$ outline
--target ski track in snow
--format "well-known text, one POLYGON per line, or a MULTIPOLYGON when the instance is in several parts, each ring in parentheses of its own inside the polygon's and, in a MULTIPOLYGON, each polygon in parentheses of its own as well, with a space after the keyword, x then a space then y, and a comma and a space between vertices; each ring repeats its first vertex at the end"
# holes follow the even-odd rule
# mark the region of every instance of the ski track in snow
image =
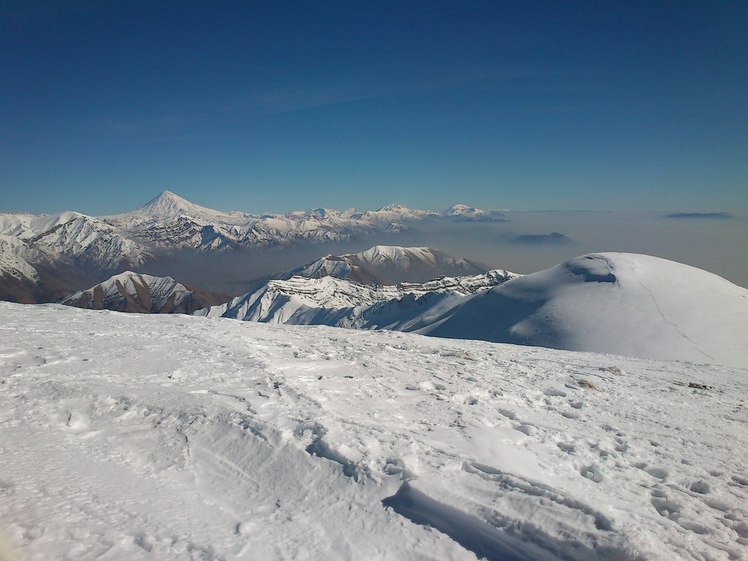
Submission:
POLYGON ((181 316, 144 316, 0 302, 0 537, 20 560, 254 559, 350 559, 629 560, 646 559, 748 560, 748 428, 746 371, 714 365, 637 360, 615 356, 423 337, 405 333, 350 331, 324 327, 290 327, 181 316))

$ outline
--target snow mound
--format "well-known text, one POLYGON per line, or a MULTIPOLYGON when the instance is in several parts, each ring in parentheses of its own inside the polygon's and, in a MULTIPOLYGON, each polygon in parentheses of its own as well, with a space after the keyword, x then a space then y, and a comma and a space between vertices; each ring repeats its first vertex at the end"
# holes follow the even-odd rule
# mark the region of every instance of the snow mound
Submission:
POLYGON ((602 253, 582 256, 543 271, 518 278, 476 296, 459 307, 448 311, 435 323, 420 330, 421 333, 445 337, 468 338, 546 347, 609 353, 648 358, 685 360, 748 366, 748 291, 716 275, 690 266, 651 256, 625 253, 602 253))

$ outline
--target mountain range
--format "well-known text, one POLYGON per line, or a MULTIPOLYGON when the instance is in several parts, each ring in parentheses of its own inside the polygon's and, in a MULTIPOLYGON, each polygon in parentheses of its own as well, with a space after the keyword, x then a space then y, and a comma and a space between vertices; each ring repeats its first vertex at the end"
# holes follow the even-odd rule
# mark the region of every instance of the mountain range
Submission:
POLYGON ((45 302, 54 301, 127 270, 168 269, 163 263, 183 251, 190 255, 216 255, 257 248, 285 248, 307 243, 341 243, 377 234, 399 234, 409 230, 408 224, 417 221, 441 221, 501 219, 501 212, 485 211, 464 205, 455 205, 443 212, 410 209, 401 205, 391 204, 374 211, 317 209, 280 214, 254 214, 216 211, 190 202, 169 191, 164 191, 139 210, 116 215, 95 217, 71 211, 39 216, 23 213, 0 213, 0 299, 23 302, 45 302))
POLYGON ((463 258, 454 258, 439 250, 425 247, 404 247, 378 245, 362 252, 338 256, 329 255, 297 268, 293 269, 282 275, 280 279, 289 279, 295 276, 310 278, 321 278, 327 276, 349 280, 363 284, 393 285, 402 282, 425 282, 440 276, 459 276, 480 274, 485 271, 486 267, 463 258))
POLYGON ((223 266, 247 250, 291 252, 298 245, 351 239, 372 232, 396 235, 418 221, 500 220, 501 214, 456 204, 440 214, 391 204, 374 211, 336 211, 322 208, 279 215, 256 215, 207 209, 166 191, 137 211, 96 218, 72 211, 52 215, 0 214, 0 298, 22 302, 60 301, 80 307, 151 313, 181 312, 275 323, 314 324, 371 329, 384 328, 452 338, 464 338, 662 359, 675 359, 745 365, 748 337, 748 291, 706 271, 656 257, 623 253, 600 253, 584 255, 542 271, 522 276, 502 270, 485 271, 488 267, 429 248, 378 245, 357 253, 330 254, 245 286, 242 297, 230 298, 218 287, 212 292, 197 290, 176 274, 151 274, 148 268, 168 269, 175 255, 186 255, 187 267, 201 255, 219 256, 221 266, 213 266, 210 279, 225 275, 223 266))
MULTIPOLYGON (((340 287, 340 291, 332 290, 330 302, 364 303, 401 297, 405 294, 452 291, 463 293, 473 292, 483 286, 493 286, 501 275, 513 275, 504 271, 483 273, 484 267, 464 259, 451 257, 440 251, 424 247, 406 248, 394 246, 375 246, 363 252, 338 256, 328 255, 279 275, 279 279, 262 285, 271 291, 284 290, 284 285, 297 286, 309 279, 324 279, 317 286, 334 285, 340 287), (349 294, 345 300, 336 300, 333 295, 337 292, 349 294), (418 281, 422 279, 438 279, 420 284, 406 281, 418 281), (377 294, 377 297, 366 296, 367 293, 377 294), (396 285, 398 287, 374 285, 396 285)), ((202 308, 214 306, 211 316, 216 314, 217 304, 228 301, 228 296, 216 293, 207 293, 187 287, 170 276, 160 277, 127 271, 113 276, 102 282, 63 298, 60 303, 76 307, 142 313, 191 313, 202 308)), ((318 288, 307 288, 302 292, 316 292, 318 288)), ((238 302, 245 297, 232 299, 238 302)))

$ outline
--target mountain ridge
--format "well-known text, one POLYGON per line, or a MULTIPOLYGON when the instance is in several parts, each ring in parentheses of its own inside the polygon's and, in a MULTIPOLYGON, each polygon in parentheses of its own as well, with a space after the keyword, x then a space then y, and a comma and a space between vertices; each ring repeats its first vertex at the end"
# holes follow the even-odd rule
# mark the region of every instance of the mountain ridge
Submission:
POLYGON ((61 304, 75 307, 99 310, 103 309, 133 313, 184 313, 189 314, 215 301, 217 297, 189 289, 171 277, 160 277, 129 271, 124 271, 88 289, 77 292, 62 299, 61 304))
POLYGON ((291 285, 272 280, 259 290, 231 302, 220 315, 253 321, 406 331, 446 338, 468 339, 669 360, 685 360, 748 367, 748 291, 712 273, 683 264, 647 255, 622 253, 599 253, 584 255, 536 273, 506 278, 495 285, 471 294, 461 294, 457 291, 403 291, 384 297, 355 299, 361 294, 339 280, 293 278, 291 285), (334 296, 343 292, 346 297, 335 301, 334 296))
POLYGON ((338 255, 331 254, 291 270, 282 275, 280 279, 289 279, 295 276, 314 278, 329 276, 341 279, 348 279, 361 284, 372 284, 393 285, 402 282, 424 282, 438 277, 474 275, 485 271, 489 268, 463 258, 456 258, 436 249, 425 247, 409 247, 377 245, 361 252, 338 255))

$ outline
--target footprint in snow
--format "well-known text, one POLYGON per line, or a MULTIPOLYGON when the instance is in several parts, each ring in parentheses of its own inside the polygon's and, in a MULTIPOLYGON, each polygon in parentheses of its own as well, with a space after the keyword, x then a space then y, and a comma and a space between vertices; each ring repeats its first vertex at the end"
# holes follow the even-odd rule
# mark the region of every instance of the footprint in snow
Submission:
POLYGON ((576 448, 573 444, 569 443, 562 442, 558 442, 557 447, 562 451, 566 453, 571 455, 575 454, 576 450, 576 448))
POLYGON ((604 478, 602 473, 598 466, 594 464, 587 466, 580 469, 580 474, 584 477, 596 483, 602 482, 604 478))
POLYGON ((652 496, 651 503, 660 516, 672 520, 677 521, 680 516, 682 508, 679 503, 668 498, 664 492, 659 491, 657 496, 652 496))
POLYGON ((668 477, 669 473, 666 469, 658 467, 650 467, 645 463, 639 463, 634 466, 657 479, 664 481, 668 477))
POLYGON ((695 493, 703 495, 710 493, 711 489, 709 483, 703 480, 699 480, 694 482, 690 485, 689 489, 695 493))

